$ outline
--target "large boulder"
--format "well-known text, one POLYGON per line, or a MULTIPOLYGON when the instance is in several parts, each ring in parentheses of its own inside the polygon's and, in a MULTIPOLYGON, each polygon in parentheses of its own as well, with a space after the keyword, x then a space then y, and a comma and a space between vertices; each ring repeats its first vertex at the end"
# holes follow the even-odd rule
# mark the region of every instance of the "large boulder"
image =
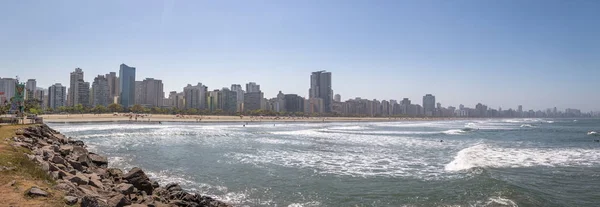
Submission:
POLYGON ((71 155, 73 158, 77 158, 83 155, 88 155, 88 150, 81 146, 73 146, 72 149, 71 155))
POLYGON ((67 177, 68 181, 75 183, 79 185, 87 185, 89 183, 89 179, 83 174, 79 173, 76 173, 76 175, 70 176, 67 177))
POLYGON ((88 156, 90 160, 91 161, 95 164, 99 166, 107 165, 108 163, 107 158, 99 155, 90 153, 88 156))
POLYGON ((142 191, 144 191, 149 195, 151 195, 153 190, 152 184, 149 179, 145 174, 140 168, 136 167, 132 169, 126 174, 122 177, 126 180, 131 184, 138 189, 142 191))
POLYGON ((72 160, 68 159, 70 160, 67 160, 67 161, 75 170, 82 171, 84 170, 83 166, 80 162, 72 160))
POLYGON ((131 204, 131 201, 126 197, 122 194, 118 194, 112 197, 108 200, 108 204, 111 206, 118 207, 123 207, 131 204))
POLYGON ((128 195, 134 192, 134 186, 131 184, 126 183, 122 183, 118 185, 117 185, 115 189, 116 191, 122 193, 120 194, 128 195))
POLYGON ((69 145, 62 145, 61 147, 60 145, 59 151, 62 156, 66 156, 70 154, 72 152, 73 148, 73 146, 69 145))
POLYGON ((64 159, 65 158, 63 158, 60 156, 56 154, 49 160, 53 163, 59 164, 66 165, 66 163, 64 159))

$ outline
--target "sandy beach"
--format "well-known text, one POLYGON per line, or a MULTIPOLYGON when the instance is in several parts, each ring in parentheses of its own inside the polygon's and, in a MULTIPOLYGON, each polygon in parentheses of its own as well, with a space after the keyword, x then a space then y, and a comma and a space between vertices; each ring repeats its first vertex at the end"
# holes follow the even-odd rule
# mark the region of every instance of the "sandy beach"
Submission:
POLYGON ((399 118, 377 117, 312 117, 308 118, 290 117, 270 117, 248 116, 212 116, 186 115, 182 117, 177 117, 176 115, 150 114, 145 116, 133 117, 127 116, 127 114, 121 114, 117 115, 111 114, 60 114, 58 115, 41 115, 46 123, 63 123, 86 122, 258 122, 325 122, 357 122, 380 121, 407 121, 428 120, 457 119, 455 118, 399 118))

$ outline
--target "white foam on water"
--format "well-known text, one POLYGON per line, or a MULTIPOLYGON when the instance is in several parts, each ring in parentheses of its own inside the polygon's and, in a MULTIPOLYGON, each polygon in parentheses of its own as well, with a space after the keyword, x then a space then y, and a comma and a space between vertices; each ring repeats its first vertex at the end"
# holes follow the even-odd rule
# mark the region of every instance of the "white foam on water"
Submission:
POLYGON ((336 127, 331 127, 327 129, 334 130, 363 130, 370 129, 369 127, 361 126, 340 126, 336 127))
POLYGON ((513 201, 509 199, 496 196, 498 197, 489 197, 484 206, 497 206, 499 205, 504 206, 517 207, 518 205, 513 201))
POLYGON ((452 130, 447 130, 443 132, 444 134, 453 135, 460 135, 465 133, 466 132, 460 129, 450 129, 452 130))
POLYGON ((457 154, 452 161, 445 166, 445 171, 457 171, 466 170, 477 167, 508 168, 539 166, 555 167, 560 166, 587 166, 600 165, 600 149, 564 148, 549 149, 545 148, 510 148, 498 147, 485 144, 477 144, 461 150, 457 154))
POLYGON ((554 121, 547 121, 547 123, 554 123, 554 121))
POLYGON ((311 202, 299 203, 293 203, 288 205, 288 207, 311 207, 320 206, 321 204, 320 202, 316 201, 309 201, 311 202))
POLYGON ((529 124, 523 124, 519 127, 524 128, 530 128, 535 127, 533 125, 529 124))

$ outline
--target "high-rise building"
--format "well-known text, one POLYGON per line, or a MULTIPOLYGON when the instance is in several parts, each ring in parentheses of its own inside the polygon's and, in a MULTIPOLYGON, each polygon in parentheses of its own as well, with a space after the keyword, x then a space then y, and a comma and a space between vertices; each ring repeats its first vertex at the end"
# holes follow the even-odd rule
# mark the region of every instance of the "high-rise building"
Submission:
POLYGON ((426 94, 423 98, 423 107, 424 115, 427 116, 435 116, 435 104, 436 104, 435 100, 435 96, 434 96, 430 94, 426 94))
POLYGON ((115 96, 119 96, 119 92, 118 87, 119 84, 117 74, 116 76, 116 72, 111 72, 107 74, 106 73, 105 77, 107 80, 109 91, 109 96, 112 100, 115 96))
POLYGON ((174 107, 178 109, 184 109, 185 107, 184 96, 182 91, 182 93, 178 93, 175 91, 171 91, 169 95, 169 103, 170 107, 174 107))
POLYGON ((341 95, 339 94, 335 94, 334 99, 336 102, 341 102, 341 95))
POLYGON ((234 114, 237 110, 237 92, 232 90, 227 89, 229 88, 224 88, 220 91, 219 102, 219 108, 225 112, 229 114, 234 114))
MULTIPOLYGON (((78 104, 82 103, 82 95, 84 95, 85 94, 80 94, 80 92, 84 91, 79 89, 79 86, 83 86, 84 78, 84 73, 81 68, 76 68, 75 71, 70 73, 70 85, 68 91, 68 106, 74 106, 78 104)), ((89 90, 89 88, 85 90, 89 90)))
POLYGON ((79 99, 78 104, 80 104, 85 107, 90 107, 92 98, 90 88, 90 83, 88 82, 81 81, 79 82, 78 83, 78 88, 77 86, 78 92, 77 91, 78 101, 79 99))
POLYGON ((231 90, 236 92, 237 100, 236 102, 237 104, 236 112, 241 112, 243 111, 244 93, 246 93, 242 89, 241 85, 237 84, 232 84, 231 86, 231 90))
MULTIPOLYGON (((327 113, 331 112, 332 108, 333 95, 332 84, 331 73, 323 71, 312 72, 311 79, 311 85, 309 91, 309 100, 313 98, 318 98, 322 99, 323 105, 323 112, 327 113)), ((311 103, 319 101, 308 101, 311 103)))
POLYGON ((60 83, 57 83, 49 87, 48 92, 48 107, 53 109, 57 109, 57 108, 62 106, 66 106, 66 87, 61 85, 60 83))
POLYGON ((48 106, 47 93, 47 89, 41 88, 42 87, 37 87, 35 91, 35 93, 33 98, 39 100, 41 104, 40 104, 43 109, 44 109, 48 106))
MULTIPOLYGON (((135 86, 139 88, 139 94, 136 94, 136 100, 139 96, 139 102, 135 102, 139 104, 146 106, 157 106, 157 107, 162 105, 162 101, 164 98, 164 93, 162 80, 159 80, 151 78, 147 78, 140 82, 139 87, 137 81, 135 86)), ((136 93, 138 93, 138 89, 136 89, 136 93)))
POLYGON ((119 97, 120 103, 125 109, 134 105, 135 97, 135 85, 136 67, 130 67, 121 63, 119 73, 119 97))
POLYGON ((25 86, 26 91, 25 92, 25 99, 34 99, 35 93, 37 89, 36 83, 36 79, 28 79, 25 86))
POLYGON ((92 105, 95 106, 99 105, 103 106, 107 106, 112 103, 112 100, 110 94, 110 89, 108 80, 105 76, 99 75, 94 79, 92 86, 93 92, 92 105))
POLYGON ((262 108, 263 102, 263 93, 261 92, 248 92, 244 94, 244 111, 249 111, 258 110, 262 108))
POLYGON ((195 86, 191 86, 193 85, 189 84, 185 87, 183 92, 184 96, 185 104, 185 108, 188 109, 194 108, 195 109, 202 110, 206 109, 207 99, 206 101, 207 95, 207 87, 199 83, 195 86))
POLYGON ((303 112, 304 110, 304 98, 301 97, 296 94, 286 94, 284 95, 285 103, 285 111, 290 112, 303 112))
POLYGON ((142 81, 135 81, 135 95, 134 104, 142 104, 142 97, 143 93, 142 92, 142 81))
POLYGON ((248 93, 257 92, 261 92, 260 87, 260 85, 258 85, 254 82, 250 82, 246 84, 246 92, 248 93))
POLYGON ((12 78, 0 78, 0 104, 2 104, 10 102, 10 100, 15 94, 17 80, 12 78))

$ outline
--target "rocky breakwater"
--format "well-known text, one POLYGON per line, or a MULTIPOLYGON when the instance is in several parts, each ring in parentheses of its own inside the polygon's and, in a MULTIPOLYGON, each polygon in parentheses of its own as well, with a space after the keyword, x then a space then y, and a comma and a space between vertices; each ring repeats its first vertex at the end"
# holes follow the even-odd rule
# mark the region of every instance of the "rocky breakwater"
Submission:
MULTIPOLYGON (((88 151, 82 141, 68 138, 44 124, 18 130, 13 145, 23 147, 31 150, 33 154, 27 154, 28 158, 40 164, 41 168, 49 173, 56 181, 55 189, 65 192, 65 204, 74 205, 78 203, 82 206, 98 207, 147 206, 203 206, 226 207, 230 205, 206 196, 184 191, 178 184, 174 183, 163 186, 159 186, 158 182, 150 180, 141 168, 134 168, 125 173, 121 170, 116 168, 108 168, 107 158, 88 151)), ((40 192, 41 196, 45 193, 40 192)))

